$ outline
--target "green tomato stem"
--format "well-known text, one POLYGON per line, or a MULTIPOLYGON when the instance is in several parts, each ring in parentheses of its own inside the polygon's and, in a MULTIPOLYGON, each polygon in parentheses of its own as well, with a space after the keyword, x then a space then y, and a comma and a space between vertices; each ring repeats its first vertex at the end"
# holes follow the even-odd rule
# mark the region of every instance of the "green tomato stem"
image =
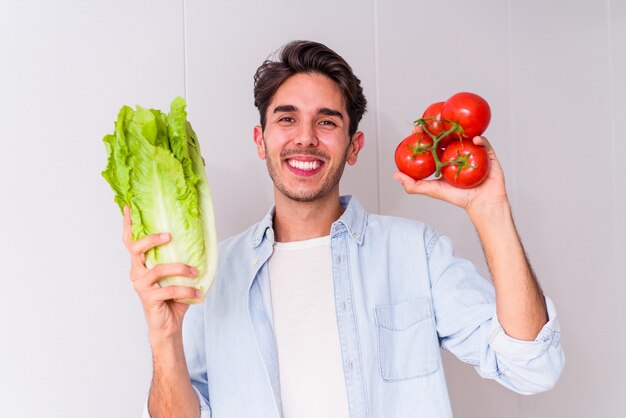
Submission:
MULTIPOLYGON (((448 162, 441 162, 437 152, 438 146, 441 140, 454 133, 458 133, 460 138, 464 129, 456 122, 441 119, 441 121, 451 125, 449 129, 440 133, 439 135, 434 135, 429 131, 428 126, 430 126, 427 122, 436 118, 434 117, 427 118, 421 118, 414 121, 414 125, 419 125, 422 129, 434 142, 428 147, 420 147, 420 151, 425 150, 429 150, 431 153, 435 162, 436 169, 434 174, 436 179, 441 176, 441 170, 444 166, 457 163, 456 160, 448 162)), ((414 148, 414 155, 418 153, 414 148)))

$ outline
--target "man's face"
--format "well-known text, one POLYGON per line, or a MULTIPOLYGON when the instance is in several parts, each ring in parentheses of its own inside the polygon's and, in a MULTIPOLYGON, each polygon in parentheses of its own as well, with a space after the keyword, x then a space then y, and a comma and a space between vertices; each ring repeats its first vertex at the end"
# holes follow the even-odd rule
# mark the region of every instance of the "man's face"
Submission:
POLYGON ((267 167, 276 189, 283 195, 292 200, 308 202, 322 198, 332 192, 338 194, 339 182, 346 162, 351 165, 356 163, 358 153, 363 145, 363 133, 357 132, 350 138, 348 134, 349 122, 344 100, 334 81, 323 75, 317 74, 299 73, 288 78, 277 90, 267 110, 265 131, 258 125, 254 131, 254 137, 259 157, 266 160, 267 167))

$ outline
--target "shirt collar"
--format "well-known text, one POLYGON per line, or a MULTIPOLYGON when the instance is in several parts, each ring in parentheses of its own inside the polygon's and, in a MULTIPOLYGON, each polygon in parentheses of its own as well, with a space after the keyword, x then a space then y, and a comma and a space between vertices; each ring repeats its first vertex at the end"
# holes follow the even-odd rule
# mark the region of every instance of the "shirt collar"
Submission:
MULTIPOLYGON (((344 196, 340 196, 340 204, 345 210, 338 220, 333 223, 331 227, 331 237, 345 231, 359 244, 363 244, 365 229, 367 222, 367 214, 357 199, 349 195, 344 196)), ((257 248, 266 238, 274 243, 273 219, 275 211, 275 206, 272 206, 261 221, 257 225, 253 237, 252 247, 257 248)))
POLYGON ((253 240, 252 244, 253 248, 257 248, 266 238, 272 242, 274 242, 273 219, 275 211, 275 206, 272 206, 267 212, 263 219, 257 224, 256 229, 253 235, 253 240))
POLYGON ((357 199, 350 195, 340 196, 340 205, 346 209, 338 220, 334 222, 331 228, 331 236, 334 236, 341 232, 345 229, 347 232, 360 246, 363 242, 367 220, 367 214, 357 199))

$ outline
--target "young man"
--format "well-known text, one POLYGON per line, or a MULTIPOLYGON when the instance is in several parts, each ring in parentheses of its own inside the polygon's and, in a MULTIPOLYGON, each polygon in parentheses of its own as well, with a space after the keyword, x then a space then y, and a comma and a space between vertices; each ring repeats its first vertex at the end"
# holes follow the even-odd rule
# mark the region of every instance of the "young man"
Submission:
POLYGON ((275 205, 262 221, 241 234, 222 243, 215 282, 204 304, 189 307, 174 300, 196 297, 193 289, 178 287, 158 288, 157 280, 170 275, 195 275, 194 267, 178 264, 162 265, 146 270, 144 251, 169 241, 169 235, 156 234, 134 242, 130 240, 130 218, 125 215, 125 240, 132 257, 131 277, 144 306, 154 358, 154 374, 146 416, 158 417, 451 417, 439 347, 473 365, 481 376, 491 378, 520 393, 535 393, 553 387, 564 365, 553 304, 544 297, 528 263, 514 227, 501 168, 486 139, 478 137, 473 140, 488 147, 492 165, 488 179, 477 188, 462 191, 439 181, 415 181, 397 172, 395 176, 407 192, 427 195, 463 207, 479 233, 494 284, 482 279, 469 262, 455 257, 449 240, 418 221, 367 214, 353 197, 339 197, 339 181, 346 163, 355 165, 365 137, 357 128, 367 104, 359 82, 346 62, 326 46, 313 42, 299 41, 285 45, 278 60, 264 62, 255 75, 255 101, 262 123, 253 130, 258 156, 265 161, 274 185, 275 205))

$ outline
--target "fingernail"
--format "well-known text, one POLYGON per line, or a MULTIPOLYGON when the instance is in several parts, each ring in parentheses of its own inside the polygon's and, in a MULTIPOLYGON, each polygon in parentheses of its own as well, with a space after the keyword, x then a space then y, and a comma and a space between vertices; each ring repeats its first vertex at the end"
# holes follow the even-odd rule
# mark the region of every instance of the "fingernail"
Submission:
POLYGON ((197 298, 201 298, 202 296, 202 291, 198 289, 198 290, 195 291, 195 294, 197 298))
POLYGON ((197 273, 197 269, 193 267, 189 267, 189 271, 191 275, 195 276, 197 273))
POLYGON ((159 239, 164 240, 170 239, 169 238, 169 234, 167 233, 163 233, 159 234, 159 239))

